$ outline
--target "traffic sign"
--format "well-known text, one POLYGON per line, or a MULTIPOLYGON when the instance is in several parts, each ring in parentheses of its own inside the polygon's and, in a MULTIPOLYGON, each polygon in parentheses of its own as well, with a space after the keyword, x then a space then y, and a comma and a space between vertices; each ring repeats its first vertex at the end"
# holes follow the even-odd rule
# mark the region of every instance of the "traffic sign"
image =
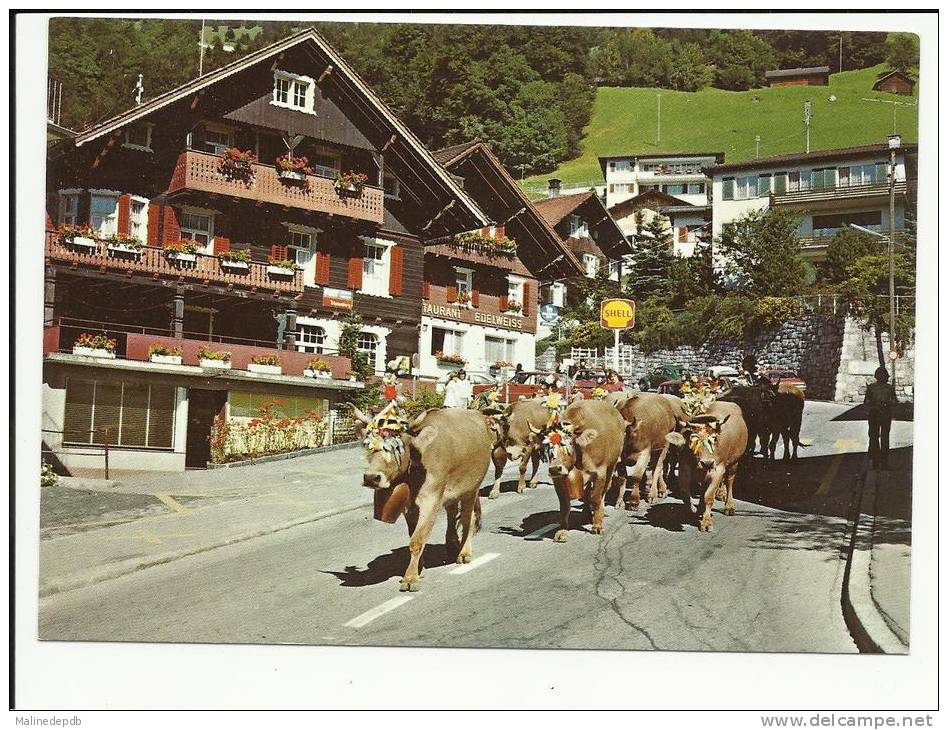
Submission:
POLYGON ((633 328, 635 323, 635 301, 627 299, 606 299, 601 302, 600 315, 600 325, 602 328, 618 330, 629 328, 633 328))
POLYGON ((559 307, 552 304, 543 304, 540 308, 540 319, 546 324, 553 324, 557 322, 559 318, 559 307))

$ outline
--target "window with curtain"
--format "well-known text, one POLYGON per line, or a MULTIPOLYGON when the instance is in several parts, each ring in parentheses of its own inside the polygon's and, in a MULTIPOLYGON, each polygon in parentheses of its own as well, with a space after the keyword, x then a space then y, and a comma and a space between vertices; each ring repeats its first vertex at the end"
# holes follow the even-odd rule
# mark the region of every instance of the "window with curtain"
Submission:
POLYGON ((78 218, 78 193, 60 193, 60 218, 59 223, 65 225, 76 225, 78 218))
POLYGON ((90 225, 100 237, 114 236, 117 232, 118 208, 118 195, 104 194, 92 194, 90 204, 90 225))
POLYGON ((515 357, 514 352, 514 342, 507 339, 487 336, 485 339, 485 361, 490 364, 498 361, 513 362, 515 357))
POLYGON ((203 247, 205 252, 209 252, 213 236, 213 215, 188 211, 183 211, 180 220, 180 236, 182 240, 191 240, 203 247))
POLYGON ((147 209, 148 201, 144 199, 132 197, 130 204, 130 209, 129 230, 130 236, 137 239, 142 242, 147 241, 147 209))
POLYGON ((463 333, 454 330, 438 327, 432 327, 431 346, 430 354, 433 355, 439 352, 447 354, 461 354, 463 343, 463 333))
POLYGON ((134 381, 108 380, 84 380, 68 378, 66 385, 66 400, 64 422, 64 442, 68 444, 103 444, 107 438, 110 445, 117 446, 170 449, 173 445, 175 406, 175 387, 170 385, 141 383, 134 381))

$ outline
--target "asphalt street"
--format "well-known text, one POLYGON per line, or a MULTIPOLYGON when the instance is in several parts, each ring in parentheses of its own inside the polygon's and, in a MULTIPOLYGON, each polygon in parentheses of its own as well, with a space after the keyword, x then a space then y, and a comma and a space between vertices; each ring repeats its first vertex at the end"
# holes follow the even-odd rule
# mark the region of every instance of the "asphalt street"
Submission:
MULTIPOLYGON (((424 646, 764 651, 857 652, 839 610, 848 514, 855 476, 864 464, 865 422, 846 420, 844 407, 808 402, 803 435, 811 444, 796 463, 765 465, 758 460, 738 477, 736 516, 724 516, 722 503, 716 503, 713 533, 700 533, 675 496, 641 507, 637 513, 608 509, 602 536, 584 530, 578 505, 568 543, 553 543, 558 503, 544 469, 539 488, 517 495, 514 478, 508 478, 499 500, 483 500, 484 523, 474 542, 475 561, 465 566, 445 563, 443 513, 425 554, 426 569, 419 593, 398 593, 398 581, 407 563, 407 528, 373 521, 370 508, 362 508, 40 599, 40 639, 61 640, 333 644, 424 646)), ((893 447, 910 445, 911 423, 893 428, 893 447)), ((353 451, 351 470, 361 471, 362 455, 353 451)))

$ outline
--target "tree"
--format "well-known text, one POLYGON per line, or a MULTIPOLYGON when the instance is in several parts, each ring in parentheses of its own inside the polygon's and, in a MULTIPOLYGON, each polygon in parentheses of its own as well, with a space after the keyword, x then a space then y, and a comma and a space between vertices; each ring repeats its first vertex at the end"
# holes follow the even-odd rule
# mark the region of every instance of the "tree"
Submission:
POLYGON ((714 78, 714 68, 706 61, 702 49, 696 43, 687 43, 674 54, 669 74, 669 82, 671 87, 677 90, 693 92, 701 90, 710 84, 714 78))
POLYGON ((676 257, 669 267, 668 276, 668 283, 669 303, 676 307, 681 307, 690 300, 715 294, 721 289, 713 267, 712 248, 710 242, 700 241, 696 244, 692 257, 676 257))
POLYGON ((754 296, 788 297, 800 294, 804 286, 807 274, 795 234, 798 221, 794 213, 781 209, 769 209, 765 211, 752 211, 736 221, 725 224, 720 236, 715 242, 717 258, 723 271, 725 284, 731 289, 754 296))
POLYGON ((863 256, 879 251, 885 244, 881 239, 848 227, 844 227, 838 230, 827 249, 826 261, 822 264, 821 273, 824 280, 831 284, 839 284, 849 277, 848 268, 855 261, 863 256))
POLYGON ((361 331, 362 322, 361 315, 351 311, 342 321, 337 347, 340 355, 350 358, 352 370, 362 381, 374 373, 374 367, 369 361, 367 354, 358 350, 358 336, 361 331))
POLYGON ((919 41, 917 35, 905 33, 889 33, 885 41, 885 61, 894 70, 907 73, 917 68, 919 63, 919 41))
POLYGON ((639 301, 653 295, 663 295, 668 292, 670 269, 674 261, 672 235, 668 232, 666 218, 656 213, 632 239, 632 252, 630 256, 633 262, 626 284, 626 289, 630 296, 639 301))
POLYGON ((716 70, 715 87, 732 90, 744 90, 763 85, 766 71, 772 69, 776 61, 776 55, 770 44, 750 31, 742 30, 720 30, 713 33, 709 50, 709 57, 716 70))

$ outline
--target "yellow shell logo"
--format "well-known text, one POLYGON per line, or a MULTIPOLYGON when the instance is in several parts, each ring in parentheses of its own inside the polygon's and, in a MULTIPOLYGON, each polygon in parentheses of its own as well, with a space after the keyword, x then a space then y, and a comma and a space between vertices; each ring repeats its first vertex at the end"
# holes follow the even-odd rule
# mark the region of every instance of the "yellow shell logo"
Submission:
POLYGON ((601 302, 601 327, 612 329, 620 329, 629 328, 634 326, 635 313, 635 305, 634 301, 626 299, 606 299, 601 302))

